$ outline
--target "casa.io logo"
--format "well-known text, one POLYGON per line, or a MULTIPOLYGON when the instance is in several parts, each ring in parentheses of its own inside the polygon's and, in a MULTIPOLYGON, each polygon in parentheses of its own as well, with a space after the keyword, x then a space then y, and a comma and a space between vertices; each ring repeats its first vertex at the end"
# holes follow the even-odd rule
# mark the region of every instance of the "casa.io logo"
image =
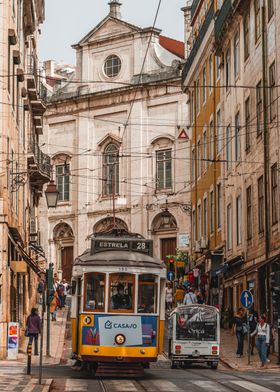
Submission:
POLYGON ((105 323, 105 329, 112 329, 112 325, 113 323, 109 320, 108 319, 105 323))

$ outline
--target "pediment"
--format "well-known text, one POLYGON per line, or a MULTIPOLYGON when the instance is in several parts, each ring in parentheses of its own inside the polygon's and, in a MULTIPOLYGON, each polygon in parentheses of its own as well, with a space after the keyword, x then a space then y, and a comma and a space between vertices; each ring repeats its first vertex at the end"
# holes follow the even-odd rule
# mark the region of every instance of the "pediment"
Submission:
POLYGON ((122 141, 123 140, 119 137, 111 133, 108 133, 97 143, 99 147, 103 147, 108 144, 110 143, 114 143, 120 146, 122 141))
POLYGON ((114 18, 110 16, 108 16, 104 19, 79 42, 78 45, 83 45, 87 43, 93 42, 96 40, 104 39, 105 40, 114 36, 121 35, 128 33, 137 32, 141 31, 142 29, 132 24, 126 22, 119 19, 114 18))

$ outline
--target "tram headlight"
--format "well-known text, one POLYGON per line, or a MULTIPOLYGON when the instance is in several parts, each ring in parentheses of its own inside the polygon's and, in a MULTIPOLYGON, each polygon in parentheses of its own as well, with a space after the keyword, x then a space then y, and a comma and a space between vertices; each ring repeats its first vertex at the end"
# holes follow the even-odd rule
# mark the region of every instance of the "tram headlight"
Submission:
POLYGON ((123 334, 119 334, 115 336, 115 340, 116 344, 120 345, 124 344, 126 339, 124 335, 123 334))
POLYGON ((83 321, 84 323, 84 324, 88 325, 91 324, 92 320, 93 319, 89 316, 86 316, 83 321))

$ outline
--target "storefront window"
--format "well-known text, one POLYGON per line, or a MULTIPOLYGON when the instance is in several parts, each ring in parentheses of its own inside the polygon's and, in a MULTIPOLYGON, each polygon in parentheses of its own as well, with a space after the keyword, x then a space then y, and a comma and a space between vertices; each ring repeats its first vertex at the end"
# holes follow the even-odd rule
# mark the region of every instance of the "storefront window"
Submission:
POLYGON ((157 285, 156 281, 157 277, 153 275, 146 274, 144 275, 140 275, 139 277, 138 300, 138 313, 156 313, 157 311, 157 285))
POLYGON ((129 312, 134 312, 134 285, 135 279, 134 275, 128 274, 110 274, 110 302, 109 307, 110 311, 129 312))
POLYGON ((105 297, 105 274, 101 273, 89 273, 85 275, 85 310, 104 311, 105 297))

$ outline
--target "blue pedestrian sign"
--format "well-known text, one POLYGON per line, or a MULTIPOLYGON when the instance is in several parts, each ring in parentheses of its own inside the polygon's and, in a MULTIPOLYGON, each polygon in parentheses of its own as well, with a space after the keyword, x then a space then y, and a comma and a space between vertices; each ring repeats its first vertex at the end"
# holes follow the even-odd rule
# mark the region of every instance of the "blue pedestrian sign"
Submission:
POLYGON ((175 273, 173 271, 169 271, 167 274, 167 280, 172 282, 173 281, 175 277, 175 273))
POLYGON ((241 298, 240 299, 242 306, 246 308, 247 309, 251 307, 254 301, 253 302, 253 297, 252 293, 248 290, 244 290, 241 294, 241 298))

